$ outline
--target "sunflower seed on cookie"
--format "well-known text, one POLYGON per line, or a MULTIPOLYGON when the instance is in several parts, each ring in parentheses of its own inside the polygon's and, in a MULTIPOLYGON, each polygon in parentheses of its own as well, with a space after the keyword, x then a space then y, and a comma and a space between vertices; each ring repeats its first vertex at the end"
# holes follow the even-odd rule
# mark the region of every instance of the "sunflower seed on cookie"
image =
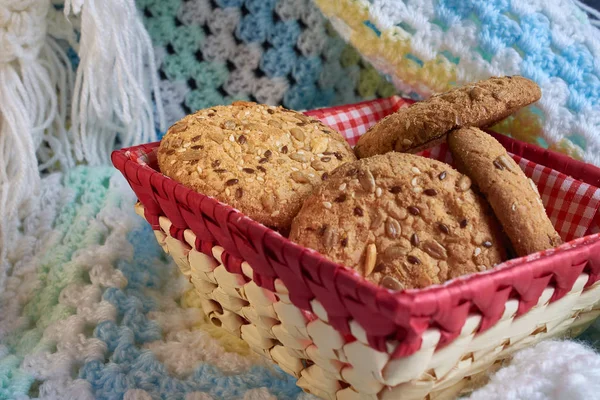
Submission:
POLYGON ((481 265, 493 266, 506 258, 499 225, 485 201, 469 187, 462 190, 459 184, 464 176, 444 163, 406 153, 389 153, 345 164, 330 173, 329 178, 308 197, 292 224, 290 239, 306 247, 312 248, 332 260, 354 269, 371 281, 385 287, 399 289, 418 288, 442 282, 464 274, 478 272, 481 265), (419 171, 419 178, 429 194, 402 189, 411 187, 411 181, 415 171, 419 171), (333 240, 320 232, 344 232, 345 243, 333 240), (446 177, 442 180, 438 178, 443 171, 446 177), (470 224, 460 228, 467 219, 470 224))
POLYGON ((519 109, 537 101, 541 96, 541 91, 535 82, 520 76, 494 77, 471 84, 454 88, 402 109, 378 122, 359 138, 355 151, 359 159, 392 151, 415 153, 443 141, 447 133, 453 129, 467 126, 485 127, 490 126, 512 114, 519 109))
POLYGON ((213 197, 236 208, 257 221, 274 228, 287 229, 305 199, 317 185, 327 178, 327 174, 345 162, 355 160, 355 156, 343 137, 318 121, 294 111, 248 102, 236 102, 229 106, 217 106, 197 112, 184 118, 171 127, 161 142, 158 152, 159 167, 164 174, 196 191, 213 197))

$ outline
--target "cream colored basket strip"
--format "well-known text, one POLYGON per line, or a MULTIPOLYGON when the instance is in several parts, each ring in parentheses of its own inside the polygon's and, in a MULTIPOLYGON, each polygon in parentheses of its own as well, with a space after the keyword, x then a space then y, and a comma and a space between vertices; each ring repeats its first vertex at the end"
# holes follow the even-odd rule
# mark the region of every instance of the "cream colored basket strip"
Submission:
MULTIPOLYGON (((311 321, 290 301, 287 289, 278 278, 275 282, 276 293, 259 287, 252 280, 252 268, 246 262, 242 263, 243 275, 229 273, 220 262, 223 248, 219 246, 212 247, 212 258, 194 249, 196 235, 189 229, 184 232, 185 243, 169 236, 171 222, 165 217, 159 217, 160 231, 154 231, 158 242, 166 252, 172 256, 181 271, 192 283, 201 299, 202 307, 212 322, 246 341, 254 351, 272 360, 288 373, 298 378, 298 385, 308 392, 326 399, 451 399, 462 391, 471 389, 482 381, 481 376, 491 368, 497 368, 502 360, 509 358, 513 352, 547 338, 568 335, 575 335, 584 329, 600 315, 600 281, 583 291, 589 275, 581 274, 570 292, 558 301, 548 303, 555 291, 551 286, 544 290, 537 304, 528 312, 516 319, 518 300, 506 301, 504 314, 498 322, 482 334, 476 334, 482 318, 480 314, 473 314, 467 318, 460 335, 450 344, 436 351, 441 335, 438 329, 429 329, 424 333, 422 347, 415 353, 405 358, 391 359, 396 343, 389 341, 386 352, 377 351, 369 347, 365 330, 354 320, 349 322, 352 334, 357 340, 348 344, 339 332, 329 325, 326 311, 316 299, 311 302, 312 311, 316 318, 311 321)), ((137 204, 136 211, 143 217, 143 205, 137 204)))

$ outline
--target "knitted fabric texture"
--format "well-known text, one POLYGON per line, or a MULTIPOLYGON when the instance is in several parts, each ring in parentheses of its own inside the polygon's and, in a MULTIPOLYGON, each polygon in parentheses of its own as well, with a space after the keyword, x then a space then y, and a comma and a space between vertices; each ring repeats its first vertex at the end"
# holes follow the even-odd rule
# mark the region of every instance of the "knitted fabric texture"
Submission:
POLYGON ((10 244, 18 241, 21 220, 32 210, 39 207, 40 173, 72 168, 77 160, 99 165, 108 163, 110 153, 116 146, 156 140, 154 108, 164 128, 158 87, 151 93, 151 82, 157 83, 153 48, 133 0, 102 0, 102 7, 97 7, 96 0, 67 0, 60 2, 29 0, 3 0, 0 4, 0 219, 0 291, 4 285, 5 274, 10 268, 6 255, 10 244), (68 55, 79 54, 76 65, 70 62, 68 55))
POLYGON ((509 366, 501 370, 492 377, 489 384, 468 397, 472 400, 536 399, 596 399, 600 397, 600 357, 590 349, 573 342, 563 342, 547 341, 517 353, 509 366))
POLYGON ((531 107, 500 123, 495 129, 520 139, 562 151, 600 166, 600 31, 592 25, 582 10, 569 1, 554 0, 532 1, 429 0, 419 1, 372 0, 315 0, 318 5, 343 37, 351 43, 380 70, 387 74, 400 90, 412 93, 414 97, 423 98, 457 84, 462 84, 495 75, 522 75, 535 81, 541 86, 543 95, 535 107, 531 107))
POLYGON ((133 213, 134 197, 123 178, 111 168, 78 167, 65 175, 53 174, 42 181, 42 206, 24 220, 24 237, 9 254, 16 262, 6 288, 0 297, 0 399, 24 399, 30 397, 62 399, 148 399, 153 398, 192 399, 291 399, 304 398, 294 379, 251 353, 244 343, 207 323, 191 287, 159 247, 148 224, 133 213))
MULTIPOLYGON (((42 179, 41 192, 42 206, 25 219, 23 239, 11 250, 10 258, 16 261, 5 290, 0 297, 0 399, 46 398, 51 399, 175 399, 198 400, 223 399, 264 400, 279 399, 315 399, 296 388, 295 380, 250 351, 245 343, 207 322, 189 282, 183 278, 176 266, 157 244, 150 226, 133 212, 134 196, 121 175, 109 168, 78 167, 65 175, 54 174, 42 179)), ((597 387, 600 357, 576 343, 545 343, 521 353, 511 367, 501 370, 483 394, 473 394, 473 398, 516 399, 565 399, 561 394, 570 393, 569 399, 594 399, 582 395, 597 387), (548 377, 535 388, 509 397, 499 397, 498 388, 509 379, 513 388, 527 387, 543 376, 548 377), (531 393, 542 393, 536 397, 524 396, 531 393), (579 389, 572 392, 574 381, 579 389), (553 378, 564 374, 565 379, 553 378)), ((600 324, 596 323, 587 333, 588 341, 598 343, 600 324)))
MULTIPOLYGON (((297 389, 294 379, 249 351, 246 344, 208 323, 191 286, 159 247, 148 224, 133 213, 134 196, 122 177, 111 168, 79 166, 69 171, 45 175, 38 186, 38 205, 23 213, 18 238, 6 249, 8 264, 6 284, 0 295, 0 399, 174 399, 197 400, 224 399, 264 400, 281 399, 315 399, 297 389)), ((137 5, 154 46, 160 91, 168 124, 190 111, 243 98, 300 109, 352 102, 392 94, 396 89, 340 37, 315 6, 306 0, 137 0, 137 5)), ((511 392, 511 399, 565 399, 591 399, 597 392, 598 355, 575 343, 552 342, 526 352, 471 398, 498 398, 502 383, 509 379, 514 387, 527 387, 544 373, 549 378, 527 392, 511 392)), ((60 11, 48 10, 47 29, 70 58, 75 69, 79 63, 76 50, 82 21, 71 16, 69 24, 60 11)), ((455 75, 442 75, 433 86, 432 73, 411 66, 413 90, 396 80, 400 89, 416 98, 455 80, 455 75)), ((366 55, 386 55, 382 46, 372 38, 373 24, 367 22, 364 41, 352 38, 366 55), (370 52, 364 49, 368 44, 377 45, 370 52)), ((598 346, 600 326, 598 322, 584 334, 587 343, 598 346)), ((574 60, 592 71, 598 71, 598 54, 592 62, 573 53, 574 60)), ((59 126, 65 118, 67 98, 61 107, 56 130, 64 133, 68 126, 59 126)), ((41 148, 42 160, 52 160, 54 152, 41 148)), ((14 0, 11 5, 31 5, 44 2, 14 0)), ((350 6, 346 18, 363 15, 350 6)), ((69 1, 73 9, 81 6, 84 1, 69 1)), ((536 129, 524 127, 524 134, 537 134, 536 129)), ((371 57, 383 66, 386 57, 371 57)), ((56 168, 55 163, 46 163, 45 170, 56 168)), ((113 2, 126 8, 127 0, 113 2)), ((469 54, 469 41, 461 54, 469 54)), ((562 17, 558 15, 549 18, 553 23, 562 17)), ((570 29, 577 33, 576 23, 570 29)))
POLYGON ((350 46, 341 39, 312 2, 307 0, 198 0, 192 1, 170 0, 137 0, 138 7, 143 13, 146 26, 154 44, 159 70, 161 92, 168 123, 172 123, 191 112, 218 104, 228 104, 237 99, 249 100, 276 105, 281 104, 292 109, 301 110, 354 102, 375 97, 384 97, 396 93, 393 85, 387 81, 350 46))

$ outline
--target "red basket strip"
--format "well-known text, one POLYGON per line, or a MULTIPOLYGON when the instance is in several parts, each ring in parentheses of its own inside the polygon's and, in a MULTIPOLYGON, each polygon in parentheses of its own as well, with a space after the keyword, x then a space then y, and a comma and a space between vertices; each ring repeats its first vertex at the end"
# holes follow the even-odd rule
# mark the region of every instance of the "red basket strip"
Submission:
MULTIPOLYGON (((324 259, 316 252, 298 246, 226 205, 190 190, 157 172, 155 151, 158 143, 134 147, 113 153, 113 163, 125 176, 145 208, 146 217, 157 230, 159 216, 166 215, 173 224, 171 232, 181 239, 184 230, 190 228, 197 236, 196 248, 208 254, 212 245, 218 244, 226 248, 222 258, 228 270, 238 272, 242 258, 254 268, 254 279, 258 285, 273 290, 275 278, 281 279, 288 288, 292 302, 303 310, 311 310, 310 301, 317 298, 328 312, 330 323, 344 335, 350 335, 349 320, 354 318, 366 329, 370 345, 385 352, 387 340, 399 341, 392 357, 406 356, 420 349, 422 332, 434 326, 442 332, 441 347, 457 337, 469 313, 481 313, 480 332, 494 325, 502 315, 505 301, 511 297, 519 301, 519 316, 535 305, 542 291, 550 284, 555 288, 552 302, 570 290, 576 278, 583 272, 589 275, 587 287, 600 279, 600 233, 573 240, 558 248, 506 262, 492 271, 459 278, 445 284, 424 289, 394 293, 367 282, 355 272, 324 259)), ((524 170, 537 184, 553 221, 564 238, 570 239, 598 231, 598 209, 600 194, 594 183, 600 182, 600 169, 545 150, 504 137, 498 137, 524 170)), ((308 112, 340 131, 352 142, 377 120, 410 102, 394 97, 371 102, 308 112)), ((444 145, 424 153, 430 157, 451 161, 444 145)))
MULTIPOLYGON (((597 225, 598 210, 600 206, 600 189, 586 183, 577 180, 551 168, 533 162, 517 155, 511 154, 517 163, 534 182, 537 186, 548 215, 563 240, 567 241, 583 236, 587 233, 594 233, 597 225)), ((129 157, 141 165, 148 165, 152 168, 156 168, 156 146, 142 151, 129 151, 129 157)), ((447 149, 447 145, 443 143, 434 148, 418 153, 425 157, 441 160, 453 166, 453 161, 450 153, 447 149)))

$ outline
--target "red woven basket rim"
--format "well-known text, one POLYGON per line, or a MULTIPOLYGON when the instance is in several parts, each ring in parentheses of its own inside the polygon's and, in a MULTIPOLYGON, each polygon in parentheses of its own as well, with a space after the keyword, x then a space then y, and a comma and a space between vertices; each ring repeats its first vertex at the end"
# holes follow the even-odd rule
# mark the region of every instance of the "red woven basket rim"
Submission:
MULTIPOLYGON (((128 152, 143 150, 148 151, 158 146, 158 142, 113 151, 112 156, 112 163, 127 177, 126 169, 142 174, 150 174, 150 179, 155 186, 157 182, 165 192, 176 193, 177 201, 182 202, 187 208, 192 204, 199 205, 203 202, 208 202, 214 209, 216 214, 225 215, 227 223, 245 236, 255 238, 260 237, 274 249, 275 256, 282 260, 291 257, 303 259, 305 265, 315 266, 306 279, 318 280, 322 277, 336 277, 336 291, 347 298, 358 298, 364 303, 371 304, 383 315, 400 324, 407 324, 408 314, 399 311, 410 310, 412 315, 418 314, 426 317, 434 314, 441 301, 456 302, 455 306, 460 306, 472 293, 493 287, 497 290, 503 283, 525 274, 537 277, 547 275, 549 266, 565 260, 587 260, 589 252, 594 251, 600 252, 600 234, 594 234, 574 240, 562 246, 571 248, 560 251, 552 251, 511 260, 503 268, 502 264, 492 270, 458 278, 441 285, 436 285, 421 289, 393 292, 369 282, 352 269, 330 261, 315 251, 301 247, 267 227, 247 217, 237 210, 212 198, 193 191, 148 166, 139 164, 129 159, 128 152)), ((532 161, 552 168, 594 186, 600 186, 600 168, 573 159, 567 156, 501 135, 492 133, 509 151, 532 161)), ((554 297, 560 297, 567 292, 563 290, 555 293, 554 297)), ((595 278, 587 283, 588 287, 598 279, 597 274, 593 274, 595 278)), ((415 331, 424 331, 424 327, 414 327, 415 331)), ((405 354, 413 353, 415 349, 407 349, 405 354)))
MULTIPOLYGON (((357 278, 362 284, 366 284, 386 293, 390 293, 396 298, 418 296, 419 293, 432 292, 442 287, 446 288, 452 285, 462 285, 471 282, 475 282, 479 279, 486 279, 495 274, 503 274, 527 262, 532 255, 509 260, 515 264, 503 269, 501 264, 493 270, 459 278, 442 285, 434 285, 421 289, 414 289, 397 292, 391 292, 369 282, 350 268, 330 261, 319 253, 303 247, 278 234, 278 233, 246 216, 241 212, 213 198, 194 191, 182 185, 152 168, 152 174, 165 180, 165 184, 171 184, 177 186, 177 190, 187 192, 187 196, 200 196, 198 200, 211 202, 217 207, 223 207, 234 215, 236 224, 246 227, 264 231, 266 235, 273 235, 275 240, 281 240, 284 246, 290 246, 307 253, 302 255, 315 260, 315 265, 319 264, 323 266, 328 264, 348 270, 353 278, 357 278)), ((519 143, 518 153, 512 152, 519 155, 529 151, 529 155, 535 154, 530 160, 536 162, 535 158, 566 165, 569 170, 588 170, 581 180, 592 185, 596 182, 600 182, 600 168, 573 159, 565 155, 540 148, 534 145, 524 143, 500 134, 492 133, 505 147, 510 148, 515 141, 519 143), (565 159, 570 162, 565 164, 565 159)), ((120 170, 119 166, 123 161, 133 163, 136 168, 150 168, 135 163, 128 158, 125 153, 143 148, 150 149, 158 146, 160 142, 154 142, 136 146, 114 151, 112 155, 113 164, 120 170)), ((594 242, 598 239, 596 234, 585 236, 590 240, 577 244, 574 248, 594 242)), ((541 256, 540 260, 554 255, 550 254, 541 256)), ((563 173, 567 172, 552 166, 557 170, 563 173)))

